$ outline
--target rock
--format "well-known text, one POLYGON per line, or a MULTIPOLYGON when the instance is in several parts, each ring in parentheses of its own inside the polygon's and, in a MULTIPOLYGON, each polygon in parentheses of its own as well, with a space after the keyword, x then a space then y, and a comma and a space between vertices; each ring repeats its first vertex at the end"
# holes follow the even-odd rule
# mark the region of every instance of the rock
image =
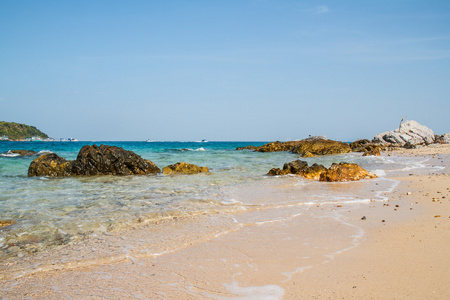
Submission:
POLYGON ((131 151, 127 151, 122 148, 114 146, 102 145, 98 146, 94 145, 92 146, 86 145, 81 149, 73 166, 73 173, 76 175, 141 175, 158 173, 162 171, 151 161, 143 159, 138 155, 131 151))
POLYGON ((53 153, 40 156, 33 161, 30 165, 28 172, 28 177, 40 176, 62 177, 80 175, 137 175, 154 174, 162 171, 151 161, 143 159, 132 151, 128 151, 118 147, 105 145, 96 146, 98 145, 88 146, 82 148, 79 153, 76 160, 72 161, 68 161, 53 153))
MULTIPOLYGON (((351 143, 350 142, 350 146, 353 151, 356 151, 353 149, 357 149, 365 147, 366 145, 371 143, 372 142, 367 139, 362 139, 355 141, 351 143)), ((360 152, 359 150, 358 152, 360 152)))
POLYGON ((322 165, 314 164, 312 166, 308 166, 307 162, 298 160, 284 164, 283 169, 274 168, 269 171, 267 175, 273 175, 271 176, 293 174, 309 179, 324 181, 350 181, 376 177, 376 175, 371 174, 358 165, 356 164, 346 163, 334 164, 328 169, 322 165))
POLYGON ((165 175, 180 174, 189 174, 206 173, 210 170, 206 167, 200 167, 193 164, 191 164, 183 162, 178 162, 178 163, 167 166, 163 168, 163 174, 165 175))
POLYGON ((438 136, 440 135, 435 135, 435 142, 441 144, 449 144, 450 142, 450 133, 447 133, 442 135, 438 136))
POLYGON ((363 156, 379 156, 381 155, 380 150, 378 147, 376 147, 371 150, 364 152, 363 156))
POLYGON ((435 139, 435 136, 432 130, 425 126, 420 124, 413 120, 408 121, 401 125, 400 129, 396 129, 391 131, 378 134, 374 137, 373 142, 383 144, 391 144, 404 147, 407 143, 409 147, 417 145, 427 145, 433 143, 435 139))
POLYGON ((300 156, 304 158, 313 157, 317 157, 317 155, 315 155, 308 151, 305 152, 300 156))
POLYGON ((14 224, 15 224, 15 221, 11 220, 0 220, 0 228, 14 224))
POLYGON ((7 152, 12 153, 18 154, 22 156, 31 156, 38 155, 38 152, 33 151, 29 150, 11 150, 7 152))
POLYGON ((308 179, 319 180, 322 173, 326 172, 327 170, 327 168, 322 165, 314 164, 312 166, 307 168, 303 169, 300 175, 305 178, 308 179))
POLYGON ((322 155, 341 154, 351 152, 351 148, 350 148, 349 144, 338 141, 319 139, 315 140, 303 140, 298 143, 291 151, 293 153, 300 154, 302 155, 306 153, 310 153, 316 155, 322 155))
POLYGON ((257 146, 247 146, 243 147, 237 147, 236 150, 255 150, 259 147, 257 146))
POLYGON ((32 161, 29 167, 28 172, 28 177, 42 176, 59 177, 72 176, 73 174, 72 169, 73 161, 68 161, 54 153, 49 153, 51 154, 46 154, 39 157, 32 161))
POLYGON ((325 136, 313 136, 306 139, 295 141, 282 142, 278 141, 269 143, 258 147, 253 146, 241 147, 237 148, 237 150, 242 150, 247 149, 259 152, 271 152, 290 151, 293 153, 299 154, 305 157, 311 157, 315 155, 324 155, 346 153, 351 152, 350 146, 348 144, 337 141, 327 140, 325 136))
POLYGON ((303 140, 316 140, 320 139, 325 140, 327 139, 326 136, 310 136, 307 138, 303 140))
POLYGON ((283 142, 275 141, 277 142, 272 142, 261 146, 256 148, 255 151, 260 152, 274 152, 287 151, 291 151, 296 145, 300 143, 300 141, 295 141, 283 142))
POLYGON ((342 162, 338 164, 333 163, 327 171, 321 174, 319 180, 322 181, 332 182, 341 181, 354 181, 364 179, 376 178, 378 176, 371 174, 360 166, 353 163, 348 163, 342 162))

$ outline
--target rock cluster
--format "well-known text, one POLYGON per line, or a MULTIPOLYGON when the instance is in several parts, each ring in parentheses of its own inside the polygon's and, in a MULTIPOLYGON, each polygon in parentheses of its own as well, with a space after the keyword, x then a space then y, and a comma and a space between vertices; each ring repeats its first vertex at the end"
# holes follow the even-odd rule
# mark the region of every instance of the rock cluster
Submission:
POLYGON ((281 175, 294 174, 309 179, 332 182, 337 181, 353 181, 362 179, 375 178, 378 176, 370 173, 357 164, 351 163, 346 163, 342 162, 338 164, 333 163, 328 169, 322 165, 314 164, 312 166, 308 166, 307 162, 298 160, 284 164, 283 169, 275 168, 271 169, 268 173, 268 175, 281 175))
POLYGON ((404 123, 400 125, 399 129, 394 130, 378 134, 374 137, 373 142, 378 143, 383 145, 390 144, 403 147, 412 147, 418 145, 426 145, 434 143, 435 139, 434 132, 429 128, 413 120, 404 123))
POLYGON ((253 146, 241 147, 237 148, 236 150, 250 149, 259 152, 270 152, 289 151, 296 154, 299 154, 304 157, 310 157, 318 155, 322 155, 339 154, 351 152, 351 147, 347 144, 342 142, 330 140, 325 139, 321 137, 311 137, 306 139, 297 141, 281 142, 278 141, 269 143, 258 147, 253 146))
POLYGON ((76 160, 72 161, 68 161, 53 153, 40 156, 33 161, 30 165, 28 172, 28 177, 39 176, 43 176, 60 177, 82 175, 137 175, 154 174, 162 171, 151 161, 143 159, 132 151, 128 151, 118 147, 104 145, 96 146, 98 145, 88 146, 82 148, 79 153, 76 160))
POLYGON ((200 167, 193 164, 191 164, 184 162, 179 162, 175 164, 174 164, 164 167, 162 171, 164 175, 183 174, 189 174, 206 173, 210 170, 206 167, 200 167))

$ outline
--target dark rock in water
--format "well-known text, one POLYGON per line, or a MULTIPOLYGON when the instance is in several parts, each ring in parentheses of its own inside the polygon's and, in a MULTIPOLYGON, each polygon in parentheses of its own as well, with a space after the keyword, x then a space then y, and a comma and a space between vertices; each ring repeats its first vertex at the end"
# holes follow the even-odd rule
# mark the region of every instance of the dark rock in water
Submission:
POLYGON ((10 150, 9 153, 13 153, 18 154, 22 156, 31 156, 38 155, 38 152, 33 151, 29 150, 10 150))
POLYGON ((54 153, 49 153, 51 154, 46 154, 39 157, 32 161, 29 167, 28 172, 28 177, 42 176, 59 177, 72 176, 73 174, 72 169, 73 161, 68 161, 54 153))
POLYGON ((304 140, 297 144, 290 152, 303 155, 306 153, 310 153, 316 155, 323 155, 342 154, 351 152, 351 148, 350 148, 349 144, 338 141, 318 139, 314 140, 304 140))
POLYGON ((322 181, 334 182, 339 181, 354 181, 364 179, 376 178, 378 176, 371 174, 360 166, 353 163, 348 163, 342 162, 338 164, 333 163, 327 170, 326 172, 322 173, 319 180, 322 181))
POLYGON ((308 166, 307 162, 298 160, 284 164, 283 169, 274 168, 269 171, 267 175, 273 175, 271 176, 292 174, 301 176, 307 179, 311 179, 323 181, 351 181, 369 178, 375 178, 376 175, 371 174, 358 165, 357 164, 347 163, 334 164, 328 169, 322 165, 314 164, 312 166, 308 166))
POLYGON ((178 162, 178 163, 167 166, 163 168, 163 174, 167 175, 178 174, 189 174, 206 173, 210 170, 206 167, 200 167, 193 164, 191 164, 183 162, 178 162))
POLYGON ((162 172, 153 162, 143 159, 138 155, 131 151, 127 151, 122 148, 114 146, 102 145, 99 147, 95 145, 91 146, 87 145, 81 149, 73 166, 73 173, 76 175, 142 175, 162 172))
POLYGON ((95 145, 91 146, 84 146, 80 151, 75 161, 68 161, 53 153, 41 156, 34 160, 30 165, 28 173, 28 177, 39 176, 61 177, 79 175, 141 175, 158 173, 162 171, 151 161, 143 159, 132 151, 128 151, 118 147, 103 145, 99 147, 95 145))

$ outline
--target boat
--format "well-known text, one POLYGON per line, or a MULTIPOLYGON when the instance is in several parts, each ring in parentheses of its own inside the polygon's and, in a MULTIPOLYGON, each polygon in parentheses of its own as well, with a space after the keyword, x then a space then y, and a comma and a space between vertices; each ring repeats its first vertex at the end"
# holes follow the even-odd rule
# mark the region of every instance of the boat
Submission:
POLYGON ((204 142, 209 142, 205 139, 201 140, 202 144, 204 142))
POLYGON ((69 138, 68 141, 73 142, 78 142, 78 139, 74 138, 69 138))

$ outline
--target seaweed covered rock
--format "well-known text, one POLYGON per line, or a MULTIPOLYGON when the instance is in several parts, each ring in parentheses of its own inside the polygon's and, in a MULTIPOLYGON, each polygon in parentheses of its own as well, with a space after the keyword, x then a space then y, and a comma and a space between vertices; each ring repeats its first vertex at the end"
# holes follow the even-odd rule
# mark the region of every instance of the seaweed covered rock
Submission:
POLYGON ((152 162, 143 158, 131 151, 124 150, 123 148, 105 145, 97 146, 98 145, 88 146, 82 148, 79 153, 76 160, 72 161, 68 161, 53 153, 40 156, 33 161, 30 165, 28 172, 28 177, 39 176, 61 177, 79 175, 141 175, 158 173, 162 171, 152 162))
POLYGON ((269 171, 267 175, 273 175, 271 176, 293 174, 309 179, 324 181, 353 181, 362 179, 375 178, 377 175, 371 174, 357 164, 351 163, 332 164, 328 169, 322 165, 314 164, 312 166, 308 166, 307 162, 298 160, 284 164, 283 169, 274 168, 269 171))
POLYGON ((321 139, 317 139, 315 140, 303 140, 294 147, 290 152, 302 155, 308 154, 319 155, 323 155, 342 154, 351 152, 351 148, 350 148, 349 144, 338 141, 321 139))
POLYGON ((193 164, 186 163, 184 162, 178 162, 178 163, 167 166, 163 168, 163 174, 167 175, 180 174, 189 174, 206 173, 210 170, 206 167, 200 167, 193 164))
POLYGON ((342 162, 338 164, 333 163, 326 171, 327 172, 322 173, 319 180, 322 181, 332 182, 341 181, 354 181, 364 179, 376 178, 378 176, 371 174, 360 166, 353 163, 348 163, 342 162))
POLYGON ((72 176, 73 174, 72 169, 73 161, 68 161, 54 153, 51 153, 40 156, 31 162, 28 171, 28 177, 42 176, 59 177, 72 176))

